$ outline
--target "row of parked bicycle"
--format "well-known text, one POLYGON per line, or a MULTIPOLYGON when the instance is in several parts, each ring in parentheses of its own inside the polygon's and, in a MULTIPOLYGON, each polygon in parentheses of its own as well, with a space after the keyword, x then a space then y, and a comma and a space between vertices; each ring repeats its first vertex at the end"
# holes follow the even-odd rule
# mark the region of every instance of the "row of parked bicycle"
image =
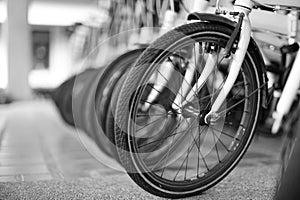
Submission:
MULTIPOLYGON (((53 93, 53 98, 65 121, 71 125, 84 130, 98 145, 100 149, 120 162, 134 181, 148 192, 159 196, 175 198, 185 197, 201 193, 219 182, 235 167, 246 151, 258 125, 274 135, 284 131, 290 133, 284 149, 283 158, 283 173, 288 167, 288 161, 293 152, 296 136, 293 128, 298 119, 299 109, 298 91, 300 82, 299 67, 298 23, 300 7, 300 3, 293 0, 262 3, 248 0, 236 0, 232 9, 221 8, 218 0, 213 14, 195 12, 188 15, 188 23, 172 29, 147 46, 138 48, 119 56, 104 68, 89 69, 67 80, 53 93), (260 16, 275 16, 286 22, 286 35, 282 30, 276 31, 272 25, 259 28, 251 27, 250 20, 255 19, 254 14, 260 16), (279 54, 280 58, 278 63, 267 56, 279 54), (274 46, 274 41, 280 41, 280 47, 274 46), (272 38, 271 44, 266 38, 272 38), (253 8, 253 14, 249 15, 253 8)), ((204 8, 200 0, 195 3, 194 8, 204 8)), ((171 17, 169 12, 165 17, 171 17)))

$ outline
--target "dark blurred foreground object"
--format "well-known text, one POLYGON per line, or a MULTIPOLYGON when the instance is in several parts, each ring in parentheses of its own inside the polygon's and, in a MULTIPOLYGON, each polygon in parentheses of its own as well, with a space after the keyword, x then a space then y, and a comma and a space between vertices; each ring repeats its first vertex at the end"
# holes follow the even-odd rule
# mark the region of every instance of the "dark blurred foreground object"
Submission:
POLYGON ((13 100, 4 90, 0 89, 0 104, 8 104, 12 102, 13 102, 13 100))
POLYGON ((283 129, 283 133, 285 137, 285 139, 282 154, 282 166, 281 175, 278 186, 276 194, 274 200, 298 200, 300 196, 300 192, 299 188, 300 182, 300 142, 299 137, 300 131, 299 133, 300 125, 300 103, 298 102, 296 107, 292 115, 287 120, 283 129))
POLYGON ((91 68, 71 77, 54 90, 52 94, 52 97, 63 119, 70 125, 83 130, 87 135, 93 139, 101 150, 110 156, 118 159, 117 151, 116 151, 114 139, 114 117, 113 110, 115 109, 118 92, 123 81, 124 81, 126 72, 139 56, 143 52, 144 48, 133 50, 118 57, 105 68, 91 68))

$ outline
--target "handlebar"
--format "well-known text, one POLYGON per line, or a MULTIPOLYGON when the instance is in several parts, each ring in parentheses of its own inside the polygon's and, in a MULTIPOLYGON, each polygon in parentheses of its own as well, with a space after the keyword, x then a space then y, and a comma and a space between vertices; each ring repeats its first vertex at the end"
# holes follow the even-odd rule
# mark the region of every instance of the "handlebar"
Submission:
POLYGON ((276 11, 280 11, 278 10, 286 11, 299 10, 300 12, 300 3, 299 6, 291 5, 282 0, 282 4, 280 3, 272 2, 272 4, 259 2, 258 0, 251 0, 254 4, 254 8, 263 9, 261 10, 276 11))

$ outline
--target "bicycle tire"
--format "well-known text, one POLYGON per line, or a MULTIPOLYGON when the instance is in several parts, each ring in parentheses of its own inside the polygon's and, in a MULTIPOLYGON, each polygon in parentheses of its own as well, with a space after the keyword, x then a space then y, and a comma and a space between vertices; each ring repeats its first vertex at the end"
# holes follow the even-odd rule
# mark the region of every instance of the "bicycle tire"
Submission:
POLYGON ((91 92, 92 93, 93 93, 92 88, 93 83, 95 82, 98 75, 98 69, 92 68, 91 68, 76 76, 73 89, 72 92, 73 97, 72 102, 73 118, 74 116, 75 127, 80 129, 84 131, 89 137, 93 138, 93 134, 91 130, 91 126, 87 121, 89 122, 90 120, 89 112, 90 102, 87 102, 87 96, 89 96, 91 92))
POLYGON ((295 143, 298 137, 298 133, 297 129, 299 125, 299 120, 300 106, 299 97, 293 104, 291 110, 284 118, 282 126, 279 133, 281 135, 283 135, 283 143, 281 151, 281 171, 280 178, 281 176, 282 178, 285 173, 295 146, 295 143))
POLYGON ((277 190, 274 198, 275 200, 290 199, 299 199, 299 192, 297 189, 298 187, 300 174, 298 169, 299 167, 299 161, 300 149, 298 127, 299 129, 299 118, 300 106, 299 99, 297 99, 292 108, 290 113, 285 117, 284 123, 281 131, 284 136, 284 139, 281 154, 281 170, 280 174, 278 178, 277 190))
MULTIPOLYGON (((120 93, 122 85, 123 85, 125 79, 125 75, 123 76, 122 76, 120 80, 119 80, 114 88, 109 105, 109 107, 108 111, 106 115, 105 127, 106 127, 105 131, 107 136, 111 142, 115 145, 115 139, 114 128, 115 118, 114 114, 116 109, 117 102, 119 93, 120 93)), ((118 160, 118 156, 117 154, 117 158, 118 160)))
POLYGON ((135 49, 127 52, 119 56, 110 63, 105 69, 102 74, 99 82, 97 86, 95 97, 95 108, 97 115, 97 119, 99 123, 105 134, 114 145, 114 133, 113 128, 107 128, 106 125, 111 123, 106 121, 111 120, 112 114, 112 109, 110 105, 114 98, 112 98, 113 94, 116 89, 116 86, 120 80, 128 70, 134 63, 135 61, 141 54, 146 48, 138 48, 140 49, 135 49))
MULTIPOLYGON (((151 79, 149 74, 169 55, 171 51, 174 51, 186 42, 195 40, 197 43, 204 42, 211 43, 216 46, 223 48, 230 37, 233 30, 223 25, 203 22, 194 22, 178 27, 166 33, 150 45, 139 58, 134 66, 130 71, 120 93, 115 114, 116 118, 115 129, 115 140, 120 160, 130 177, 142 188, 151 193, 162 197, 175 198, 186 197, 199 194, 213 186, 223 179, 237 164, 247 149, 252 139, 258 118, 259 111, 262 97, 261 87, 262 83, 260 81, 262 75, 258 73, 258 67, 261 61, 255 55, 256 48, 250 44, 248 48, 241 72, 244 82, 248 79, 250 83, 244 84, 249 96, 244 101, 250 104, 251 110, 247 110, 247 114, 243 111, 242 116, 247 118, 246 128, 242 128, 243 132, 240 141, 233 154, 228 157, 225 164, 220 162, 211 169, 216 171, 204 174, 202 178, 197 174, 196 178, 185 179, 180 181, 172 181, 167 178, 163 178, 164 168, 162 171, 161 177, 154 171, 150 169, 151 163, 147 166, 146 162, 138 151, 137 142, 142 141, 142 139, 137 140, 133 132, 136 121, 131 116, 137 112, 137 106, 135 102, 142 99, 140 89, 142 84, 145 92, 146 84, 146 80, 151 79)), ((166 122, 167 126, 153 134, 163 133, 171 127, 175 125, 172 119, 166 122)), ((163 106, 165 113, 170 112, 170 109, 163 106)))
POLYGON ((91 76, 92 82, 88 85, 87 86, 87 91, 85 94, 85 100, 81 107, 82 111, 82 122, 84 126, 82 127, 89 135, 95 142, 100 149, 109 156, 114 157, 117 155, 115 148, 110 142, 107 138, 100 125, 97 119, 97 112, 95 109, 95 95, 97 86, 100 81, 101 83, 101 76, 104 68, 100 68, 95 71, 95 73, 92 78, 91 76))
POLYGON ((52 98, 54 101, 60 113, 63 120, 68 124, 72 126, 75 126, 74 121, 72 113, 72 103, 69 102, 72 102, 72 90, 69 88, 72 88, 74 83, 75 77, 75 75, 64 82, 57 88, 56 88, 54 94, 53 92, 52 98))

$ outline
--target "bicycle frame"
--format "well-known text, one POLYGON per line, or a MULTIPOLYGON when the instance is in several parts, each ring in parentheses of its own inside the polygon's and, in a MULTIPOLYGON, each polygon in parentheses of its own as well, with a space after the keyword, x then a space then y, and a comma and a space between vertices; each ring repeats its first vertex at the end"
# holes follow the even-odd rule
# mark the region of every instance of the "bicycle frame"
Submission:
MULTIPOLYGON (((237 0, 234 5, 234 12, 243 13, 244 16, 240 32, 240 36, 236 53, 233 56, 232 62, 230 65, 228 77, 225 83, 213 104, 209 113, 205 116, 204 121, 208 124, 210 120, 218 119, 218 111, 225 100, 225 99, 237 78, 237 76, 243 62, 249 43, 251 35, 251 23, 249 17, 249 15, 254 5, 251 0, 237 0)), ((272 129, 272 133, 277 133, 281 125, 283 118, 289 111, 299 88, 300 82, 300 67, 296 67, 300 64, 300 52, 298 51, 297 55, 288 78, 285 85, 275 111, 273 114, 274 121, 272 129)), ((174 103, 173 108, 178 107, 177 105, 181 106, 187 103, 187 101, 183 102, 180 101, 182 95, 187 97, 185 99, 191 99, 195 91, 203 86, 212 72, 215 66, 219 61, 217 55, 210 55, 202 73, 196 84, 192 89, 188 87, 188 84, 184 84, 181 88, 182 94, 176 96, 174 103)), ((290 44, 297 42, 297 36, 298 24, 297 22, 299 15, 297 10, 291 10, 288 21, 289 31, 288 36, 290 44)), ((188 73, 185 78, 188 80, 194 74, 188 73)), ((217 1, 216 9, 220 12, 219 1, 217 1)), ((196 3, 199 4, 200 0, 196 3)))
MULTIPOLYGON (((273 114, 274 122, 272 128, 272 133, 277 133, 282 123, 283 117, 289 112, 293 102, 297 94, 299 88, 300 82, 300 66, 299 68, 300 62, 300 51, 298 51, 294 62, 288 78, 286 82, 280 98, 278 103, 276 107, 276 111, 273 114)), ((289 37, 290 43, 292 43, 297 42, 299 45, 299 41, 297 41, 298 21, 299 14, 296 10, 292 11, 289 18, 289 32, 290 30, 289 37)))
MULTIPOLYGON (((243 19, 240 32, 240 38, 238 43, 238 47, 234 55, 233 54, 233 59, 230 65, 228 77, 225 82, 221 90, 211 108, 211 109, 204 119, 205 123, 210 124, 208 119, 213 120, 218 118, 218 114, 217 112, 223 103, 225 99, 232 87, 237 78, 239 72, 241 68, 249 43, 251 35, 251 27, 250 23, 249 14, 252 10, 253 4, 250 0, 237 0, 234 5, 234 11, 239 13, 243 13, 243 19)), ((180 106, 184 106, 188 101, 180 102, 181 96, 186 96, 186 99, 191 99, 193 96, 195 91, 199 90, 205 83, 210 75, 213 71, 215 66, 219 61, 218 57, 215 53, 214 55, 210 55, 201 75, 197 82, 191 90, 187 84, 182 85, 180 91, 183 91, 181 95, 177 95, 172 106, 174 108, 180 106)), ((219 11, 219 1, 217 1, 217 11, 219 11)), ((186 77, 188 81, 189 77, 186 77)), ((227 55, 222 55, 224 57, 227 55)), ((190 77, 191 75, 188 73, 190 77)))
MULTIPOLYGON (((133 69, 119 88, 114 121, 114 134, 120 160, 129 174, 136 173, 132 178, 139 185, 147 191, 166 197, 182 197, 200 193, 211 187, 224 178, 236 165, 242 157, 249 146, 259 118, 260 105, 266 106, 267 83, 265 74, 263 57, 251 36, 252 30, 249 15, 254 6, 251 0, 235 0, 234 12, 222 11, 217 0, 217 15, 200 13, 193 13, 188 16, 188 20, 196 23, 183 25, 171 31, 150 45, 138 59, 133 69), (224 14, 234 18, 234 20, 219 16, 224 14), (219 147, 223 148, 219 154, 219 147), (237 24, 233 21, 238 19, 237 24), (244 101, 243 105, 238 105, 244 101)), ((300 67, 294 67, 300 60, 300 52, 298 54, 291 73, 285 86, 286 96, 292 102, 297 91, 300 83, 300 67)), ((290 108, 284 101, 278 108, 284 108, 282 114, 290 108)), ((290 35, 298 35, 294 31, 290 35)))
MULTIPOLYGON (((212 105, 211 109, 204 118, 205 123, 208 124, 213 121, 218 119, 218 112, 221 106, 224 102, 233 85, 236 80, 245 57, 251 36, 251 31, 252 29, 249 14, 252 11, 254 4, 251 0, 236 0, 233 6, 234 12, 239 13, 243 13, 243 17, 240 29, 240 36, 235 54, 231 55, 233 56, 232 61, 229 67, 229 74, 221 90, 212 105)), ((188 66, 185 74, 184 79, 188 81, 183 82, 180 89, 181 93, 176 95, 174 102, 172 105, 173 109, 177 109, 188 103, 188 100, 181 102, 183 96, 185 99, 191 99, 196 91, 200 89, 207 81, 209 77, 214 70, 215 65, 226 55, 222 55, 220 60, 219 55, 215 53, 209 55, 208 59, 200 76, 192 88, 191 87, 191 83, 195 72, 192 66, 188 66)), ((296 65, 300 64, 300 53, 298 52, 291 71, 284 88, 282 94, 276 107, 276 112, 273 113, 274 121, 272 131, 274 133, 278 132, 283 116, 287 114, 290 109, 299 87, 300 83, 300 67, 296 67, 296 65)), ((299 15, 297 10, 292 10, 288 20, 289 30, 288 36, 290 44, 297 41, 297 35, 298 25, 297 21, 299 15)), ((205 12, 208 7, 208 0, 195 0, 192 11, 205 12)), ((175 15, 174 11, 165 14, 165 20, 167 25, 162 25, 170 29, 174 23, 175 15)), ((152 102, 165 85, 161 84, 156 86, 155 90, 151 91, 151 93, 148 97, 148 102, 152 102)), ((219 4, 217 0, 216 11, 220 13, 226 13, 226 11, 221 11, 219 4)), ((167 78, 171 78, 171 72, 166 72, 167 78)), ((167 65, 162 70, 168 70, 167 65)), ((148 105, 144 108, 147 109, 148 105)))

